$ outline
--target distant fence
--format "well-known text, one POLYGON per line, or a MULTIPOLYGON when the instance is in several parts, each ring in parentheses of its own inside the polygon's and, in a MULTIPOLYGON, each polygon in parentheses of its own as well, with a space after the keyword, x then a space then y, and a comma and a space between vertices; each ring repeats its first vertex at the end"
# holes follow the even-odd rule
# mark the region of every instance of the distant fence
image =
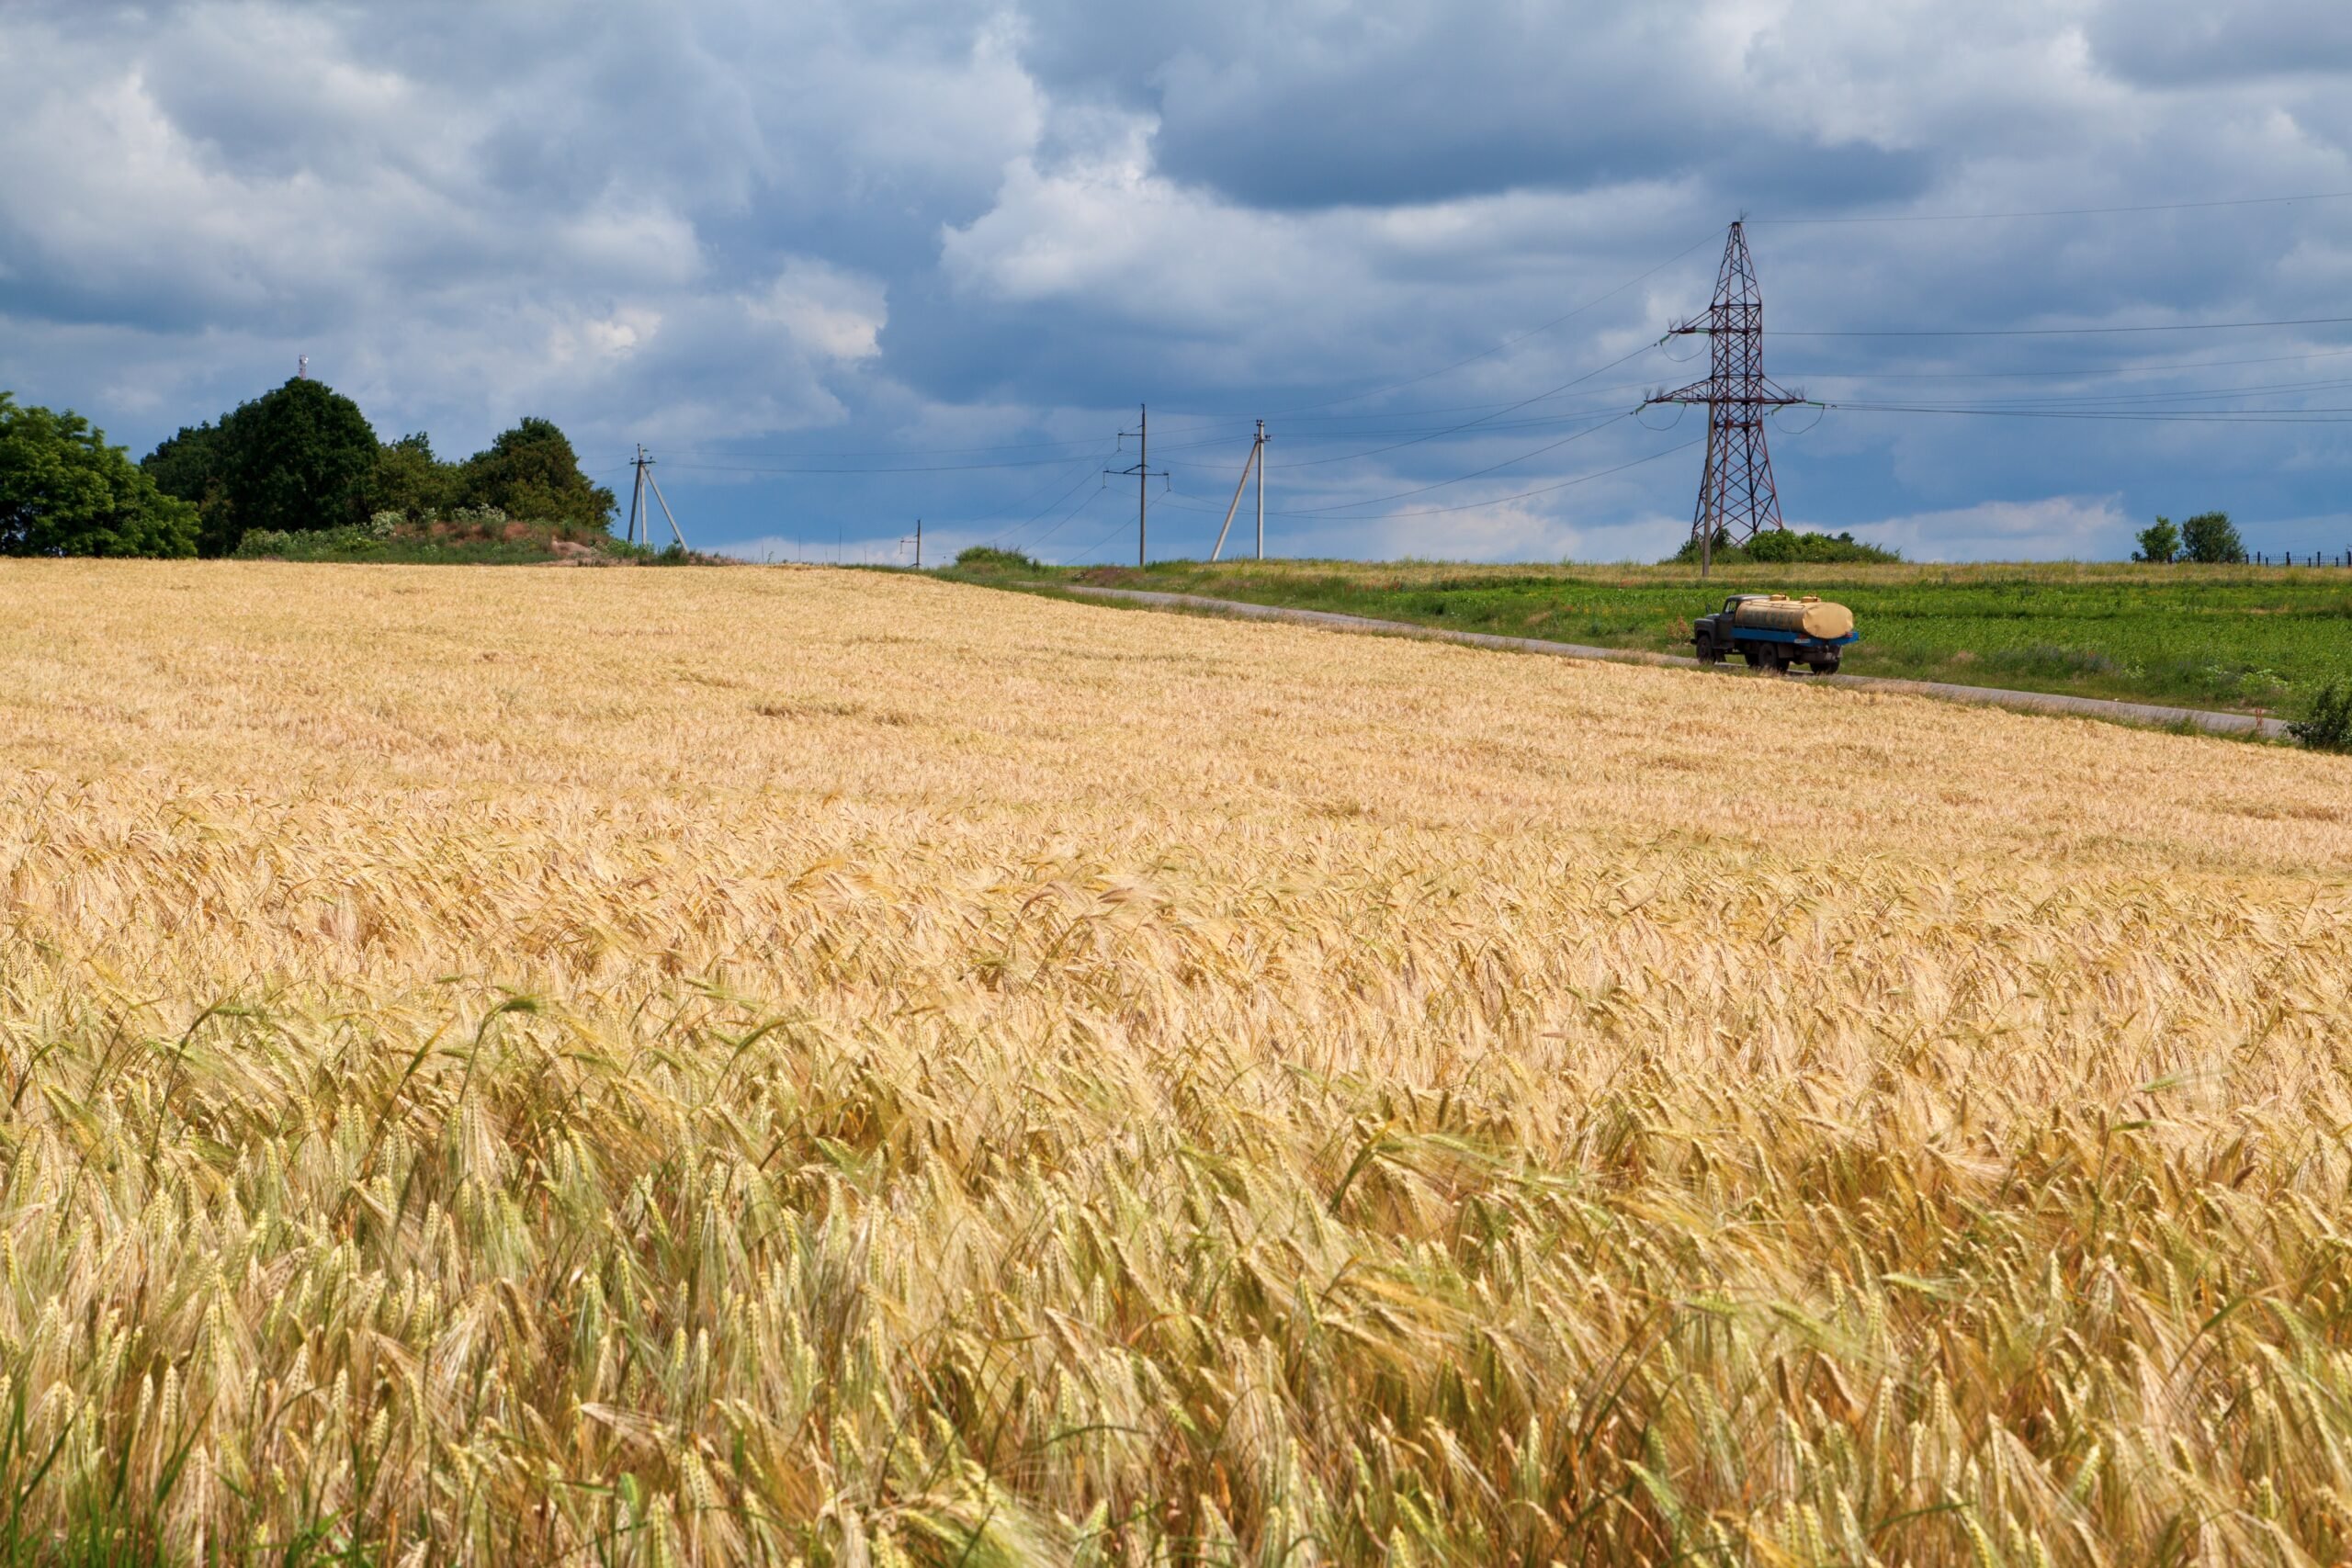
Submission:
POLYGON ((2293 567, 2297 566, 2322 567, 2352 569, 2352 551, 2346 551, 2336 557, 2318 552, 2309 552, 2300 559, 2294 551, 2281 553, 2279 559, 2272 560, 2263 552, 2256 553, 2252 564, 2262 566, 2293 567))

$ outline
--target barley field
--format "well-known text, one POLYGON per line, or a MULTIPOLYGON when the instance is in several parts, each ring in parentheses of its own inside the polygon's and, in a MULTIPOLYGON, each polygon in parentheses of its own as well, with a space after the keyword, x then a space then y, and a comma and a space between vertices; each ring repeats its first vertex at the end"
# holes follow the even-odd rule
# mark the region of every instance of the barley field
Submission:
POLYGON ((900 577, 802 570, 551 570, 204 563, 7 563, 0 581, 0 1558, 9 1562, 770 1564, 2329 1564, 2352 1550, 2352 760, 1861 694, 1088 607, 900 577))

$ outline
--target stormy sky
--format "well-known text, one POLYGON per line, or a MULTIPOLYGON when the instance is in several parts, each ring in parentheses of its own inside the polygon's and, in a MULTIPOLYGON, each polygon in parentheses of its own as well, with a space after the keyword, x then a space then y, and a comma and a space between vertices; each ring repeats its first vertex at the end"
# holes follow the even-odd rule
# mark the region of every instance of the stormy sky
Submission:
POLYGON ((2175 0, 1656 0, 1637 6, 1387 0, 1160 6, 944 0, 349 6, 0 1, 0 388, 89 414, 134 452, 287 378, 300 353, 389 437, 418 429, 461 457, 526 413, 554 418, 616 489, 643 441, 694 543, 763 556, 891 560, 920 514, 930 556, 991 540, 1057 558, 1132 559, 1135 493, 1115 434, 1151 405, 1154 555, 1205 554, 1261 417, 1270 427, 1269 547, 1282 555, 1654 558, 1689 531, 1702 414, 1634 409, 1647 391, 1702 377, 1700 343, 1659 336, 1707 303, 1729 220, 1744 213, 1767 301, 1767 367, 1821 403, 1777 416, 1770 441, 1788 520, 1895 544, 1916 558, 2119 557, 2149 515, 2229 509, 2256 549, 2352 549, 2352 6, 2175 0))

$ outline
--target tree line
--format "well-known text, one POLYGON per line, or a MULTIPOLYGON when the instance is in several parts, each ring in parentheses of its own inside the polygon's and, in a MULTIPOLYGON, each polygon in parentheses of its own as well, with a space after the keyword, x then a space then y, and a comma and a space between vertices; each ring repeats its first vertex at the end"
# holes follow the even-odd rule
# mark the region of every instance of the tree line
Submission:
POLYGON ((2134 536, 2137 548, 2132 559, 2145 563, 2245 564, 2249 556, 2238 531, 2225 512, 2209 512, 2189 517, 2177 526, 2167 517, 2159 514, 2152 525, 2134 536))
POLYGON ((230 556, 249 532, 296 533, 357 525, 386 516, 420 523, 461 509, 494 509, 514 518, 607 529, 616 510, 615 495, 582 473, 569 438, 549 420, 526 417, 470 458, 439 459, 424 432, 382 443, 356 404, 317 380, 297 378, 202 424, 184 427, 136 463, 80 415, 20 404, 0 390, 0 555, 230 556))

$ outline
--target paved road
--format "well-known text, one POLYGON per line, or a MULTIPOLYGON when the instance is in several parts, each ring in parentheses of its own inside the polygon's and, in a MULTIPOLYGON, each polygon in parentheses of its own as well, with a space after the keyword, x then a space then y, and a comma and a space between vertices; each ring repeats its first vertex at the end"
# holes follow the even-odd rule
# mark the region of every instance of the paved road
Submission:
MULTIPOLYGON (((1695 658, 1447 629, 1301 608, 1266 605, 1175 593, 1072 584, 1054 585, 1074 594, 1131 602, 1159 608, 1203 612, 1568 658, 1699 669, 1695 658)), ((1808 682, 1912 694, 2025 711, 2064 714, 2143 726, 2185 726, 2213 732, 2284 738, 2285 723, 2268 717, 2057 694, 1860 675, 1806 676, 1808 682)))

